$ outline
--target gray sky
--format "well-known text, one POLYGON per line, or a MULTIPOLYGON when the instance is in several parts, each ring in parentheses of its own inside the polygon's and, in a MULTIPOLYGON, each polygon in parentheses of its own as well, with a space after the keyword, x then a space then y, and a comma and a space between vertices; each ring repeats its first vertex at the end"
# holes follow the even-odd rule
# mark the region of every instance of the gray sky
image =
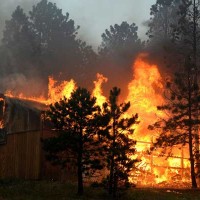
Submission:
MULTIPOLYGON (((135 23, 139 28, 139 33, 140 37, 144 37, 146 30, 142 23, 149 19, 150 6, 156 2, 156 0, 49 0, 52 2, 56 3, 58 8, 62 9, 64 13, 69 12, 70 18, 75 21, 76 25, 80 25, 80 29, 79 31, 81 39, 86 41, 95 47, 100 44, 101 40, 101 34, 108 28, 112 25, 116 24, 121 24, 122 21, 126 21, 130 23, 135 23)), ((2 33, 5 19, 9 19, 16 6, 19 5, 27 11, 31 10, 32 5, 40 1, 38 0, 0 0, 0 36, 2 33)))

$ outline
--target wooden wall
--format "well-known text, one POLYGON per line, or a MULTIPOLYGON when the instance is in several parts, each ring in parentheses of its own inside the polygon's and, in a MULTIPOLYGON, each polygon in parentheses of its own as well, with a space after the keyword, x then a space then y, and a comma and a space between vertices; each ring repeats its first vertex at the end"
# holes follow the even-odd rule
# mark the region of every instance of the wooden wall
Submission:
POLYGON ((31 132, 24 132, 12 134, 8 134, 7 137, 7 143, 3 145, 0 145, 0 178, 12 178, 33 179, 37 179, 40 177, 41 157, 41 148, 40 135, 41 131, 33 131, 31 132))

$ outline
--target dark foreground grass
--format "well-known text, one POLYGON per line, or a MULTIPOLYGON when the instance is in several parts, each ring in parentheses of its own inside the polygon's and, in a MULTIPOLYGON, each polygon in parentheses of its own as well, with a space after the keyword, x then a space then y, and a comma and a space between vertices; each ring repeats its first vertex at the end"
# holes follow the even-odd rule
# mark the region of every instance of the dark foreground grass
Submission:
MULTIPOLYGON (((37 181, 29 181, 9 180, 0 181, 0 200, 107 200, 111 199, 107 194, 102 188, 98 188, 86 187, 85 189, 85 193, 83 197, 78 197, 76 194, 76 186, 72 184, 65 184, 57 182, 37 181)), ((125 200, 200 200, 200 190, 186 190, 164 189, 149 189, 134 188, 130 189, 118 199, 125 200)))

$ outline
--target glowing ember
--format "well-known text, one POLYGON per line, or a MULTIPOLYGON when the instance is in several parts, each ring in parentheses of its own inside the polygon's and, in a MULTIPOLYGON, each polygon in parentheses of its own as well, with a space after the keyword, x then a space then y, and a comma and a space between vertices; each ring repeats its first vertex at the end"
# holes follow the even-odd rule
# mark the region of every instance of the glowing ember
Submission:
POLYGON ((2 119, 0 122, 0 129, 4 128, 4 124, 2 119))

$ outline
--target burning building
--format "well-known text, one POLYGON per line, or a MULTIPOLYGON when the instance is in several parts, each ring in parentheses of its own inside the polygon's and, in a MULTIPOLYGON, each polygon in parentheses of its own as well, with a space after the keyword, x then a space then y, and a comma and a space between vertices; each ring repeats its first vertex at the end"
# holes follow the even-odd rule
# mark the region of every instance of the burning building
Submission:
POLYGON ((0 121, 1 121, 0 134, 0 178, 13 178, 38 179, 40 173, 41 147, 40 143, 41 131, 41 122, 40 118, 42 107, 41 103, 24 101, 16 98, 11 98, 1 95, 0 104, 0 114, 1 112, 0 121))
MULTIPOLYGON (((168 158, 164 157, 160 157, 161 148, 150 154, 149 151, 153 143, 159 135, 159 133, 148 130, 148 126, 156 121, 157 119, 166 117, 164 113, 157 110, 157 106, 165 102, 162 95, 164 89, 162 77, 157 66, 149 63, 145 61, 146 55, 142 54, 135 61, 133 67, 133 78, 128 87, 128 93, 127 97, 122 97, 121 100, 130 101, 131 107, 126 115, 128 116, 138 112, 140 124, 135 127, 134 138, 136 140, 137 158, 141 160, 132 174, 131 179, 136 185, 147 186, 173 186, 186 187, 190 186, 190 166, 187 146, 184 147, 178 146, 174 148, 168 158)), ((1 143, 0 150, 0 158, 1 162, 0 171, 0 177, 12 177, 39 178, 40 173, 48 177, 47 171, 51 171, 51 176, 57 179, 64 175, 59 175, 55 168, 51 168, 50 165, 44 162, 41 163, 41 149, 40 138, 44 136, 50 135, 46 133, 41 120, 41 111, 46 109, 47 104, 54 103, 64 96, 69 97, 72 91, 76 88, 76 84, 74 80, 64 81, 59 84, 51 77, 49 80, 49 90, 48 99, 42 98, 29 98, 22 95, 18 96, 18 99, 14 98, 10 92, 6 93, 6 97, 2 96, 0 102, 1 108, 0 112, 1 116, 0 143, 1 143)), ((101 85, 108 80, 102 74, 97 74, 97 81, 94 82, 95 87, 92 93, 97 99, 97 102, 100 106, 107 100, 103 93, 101 85)), ((76 166, 68 166, 67 171, 75 171, 76 166)), ((67 175, 71 173, 65 173, 67 175)))

